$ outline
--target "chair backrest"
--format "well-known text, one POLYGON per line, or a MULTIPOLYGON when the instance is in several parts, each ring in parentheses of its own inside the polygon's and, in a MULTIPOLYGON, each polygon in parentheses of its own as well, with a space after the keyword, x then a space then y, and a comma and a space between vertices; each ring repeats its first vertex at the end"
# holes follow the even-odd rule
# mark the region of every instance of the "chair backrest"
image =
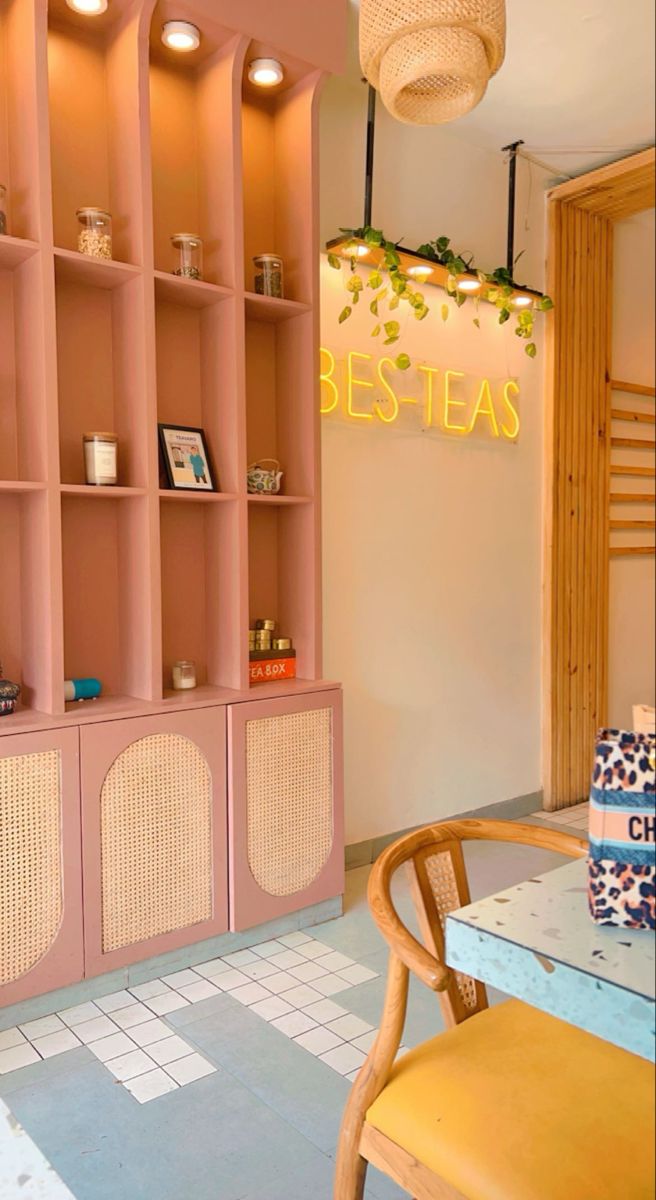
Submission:
MULTIPOLYGON (((396 871, 403 865, 407 871, 424 946, 435 963, 445 964, 445 928, 447 914, 471 902, 462 845, 464 841, 479 840, 519 843, 553 851, 572 858, 585 856, 588 846, 584 839, 538 826, 503 821, 464 819, 434 824, 408 834, 387 848, 374 864, 369 881, 369 904, 374 918, 393 951, 422 977, 426 976, 421 948, 398 915, 391 894, 391 881, 396 871)), ((446 1026, 457 1024, 487 1007, 487 993, 480 982, 460 973, 451 972, 444 990, 438 993, 446 1026)))

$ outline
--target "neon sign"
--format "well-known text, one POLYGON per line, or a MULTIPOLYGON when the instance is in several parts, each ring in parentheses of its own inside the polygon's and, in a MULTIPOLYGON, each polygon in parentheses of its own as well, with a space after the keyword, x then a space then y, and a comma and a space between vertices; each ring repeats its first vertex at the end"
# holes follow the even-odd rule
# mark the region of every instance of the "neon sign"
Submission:
POLYGON ((422 362, 413 369, 402 371, 389 356, 379 357, 351 349, 338 359, 329 348, 321 347, 321 416, 367 427, 411 428, 463 437, 478 435, 515 442, 521 429, 518 402, 520 390, 517 381, 511 378, 493 379, 472 376, 458 370, 441 368, 422 362))

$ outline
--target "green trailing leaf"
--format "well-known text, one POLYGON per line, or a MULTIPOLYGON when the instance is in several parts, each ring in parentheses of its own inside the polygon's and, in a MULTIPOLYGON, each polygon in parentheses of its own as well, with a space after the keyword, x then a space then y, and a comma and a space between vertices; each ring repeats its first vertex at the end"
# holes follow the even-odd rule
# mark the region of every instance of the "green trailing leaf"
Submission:
POLYGON ((414 308, 413 313, 415 319, 422 321, 428 314, 429 310, 428 306, 424 304, 419 308, 414 308))
POLYGON ((474 326, 480 329, 480 319, 477 317, 473 319, 473 322, 474 326))
POLYGON ((442 304, 440 309, 442 321, 445 322, 448 320, 450 313, 449 306, 446 304, 442 304))
POLYGON ((467 294, 456 289, 456 290, 453 294, 453 298, 458 308, 462 307, 466 303, 467 299, 467 294))
POLYGON ((340 259, 337 255, 332 252, 328 254, 328 258, 327 260, 330 267, 337 270, 341 270, 342 261, 340 259))
POLYGON ((382 276, 378 271, 374 271, 368 276, 367 285, 370 289, 376 290, 380 288, 383 282, 382 276))
POLYGON ((498 323, 501 325, 505 324, 509 319, 511 315, 511 311, 506 307, 502 307, 499 311, 498 323))
POLYGON ((457 290, 457 286, 455 277, 450 273, 447 278, 446 290, 450 295, 454 295, 457 290))
POLYGON ((378 309, 378 301, 379 300, 375 299, 370 302, 370 311, 376 318, 379 314, 378 309))
POLYGON ((525 353, 531 358, 535 358, 537 354, 537 347, 533 342, 529 342, 525 347, 525 353))
POLYGON ((411 360, 407 353, 400 353, 395 360, 395 364, 398 369, 404 371, 408 369, 411 365, 411 360))
POLYGON ((394 335, 396 336, 391 336, 385 339, 383 344, 387 346, 393 344, 399 340, 399 335, 394 335))
POLYGON ((352 312, 352 308, 349 306, 347 306, 342 309, 338 319, 338 323, 341 324, 347 320, 351 316, 352 312))
POLYGON ((388 307, 390 311, 394 310, 399 307, 400 301, 400 296, 394 296, 389 302, 388 307))
POLYGON ((389 293, 389 288, 384 286, 378 293, 376 297, 376 301, 381 301, 386 298, 389 293))
POLYGON ((379 246, 383 244, 384 239, 382 230, 379 230, 372 227, 365 227, 363 230, 363 239, 368 245, 379 246))
POLYGON ((371 334, 372 337, 378 337, 381 331, 381 325, 377 324, 372 331, 371 334))
POLYGON ((360 295, 358 291, 357 291, 353 293, 352 298, 352 302, 353 306, 358 304, 360 299, 360 295))
POLYGON ((362 279, 358 275, 354 275, 351 279, 349 279, 346 286, 348 291, 354 293, 362 291, 363 287, 362 279))
POLYGON ((548 295, 543 295, 538 301, 536 306, 538 310, 544 312, 552 310, 554 306, 552 299, 548 295))
POLYGON ((385 334, 389 337, 398 337, 400 332, 400 325, 398 321, 392 320, 384 323, 385 334))
POLYGON ((521 310, 518 315, 518 321, 521 326, 532 327, 533 325, 533 313, 529 310, 521 310))
POLYGON ((499 299, 499 292, 497 288, 491 287, 487 293, 487 299, 491 304, 496 304, 499 299))

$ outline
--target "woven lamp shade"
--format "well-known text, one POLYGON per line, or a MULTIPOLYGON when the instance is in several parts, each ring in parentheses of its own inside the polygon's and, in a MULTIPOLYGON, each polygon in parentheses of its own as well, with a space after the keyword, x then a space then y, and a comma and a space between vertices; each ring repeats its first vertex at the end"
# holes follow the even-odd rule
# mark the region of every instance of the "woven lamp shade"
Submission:
POLYGON ((415 124, 437 124, 454 120, 474 108, 484 95, 489 79, 502 66, 505 50, 505 0, 361 0, 360 23, 360 54, 362 70, 370 83, 377 88, 388 111, 400 121, 415 124))

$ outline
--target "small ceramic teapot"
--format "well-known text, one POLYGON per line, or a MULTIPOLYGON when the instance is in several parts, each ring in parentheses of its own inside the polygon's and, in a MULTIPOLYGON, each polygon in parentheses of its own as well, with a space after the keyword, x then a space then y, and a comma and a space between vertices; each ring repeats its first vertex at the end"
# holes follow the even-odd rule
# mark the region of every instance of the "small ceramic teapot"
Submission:
POLYGON ((273 495, 279 493, 283 475, 278 460, 272 459, 263 459, 247 467, 247 489, 249 494, 256 494, 273 495))

